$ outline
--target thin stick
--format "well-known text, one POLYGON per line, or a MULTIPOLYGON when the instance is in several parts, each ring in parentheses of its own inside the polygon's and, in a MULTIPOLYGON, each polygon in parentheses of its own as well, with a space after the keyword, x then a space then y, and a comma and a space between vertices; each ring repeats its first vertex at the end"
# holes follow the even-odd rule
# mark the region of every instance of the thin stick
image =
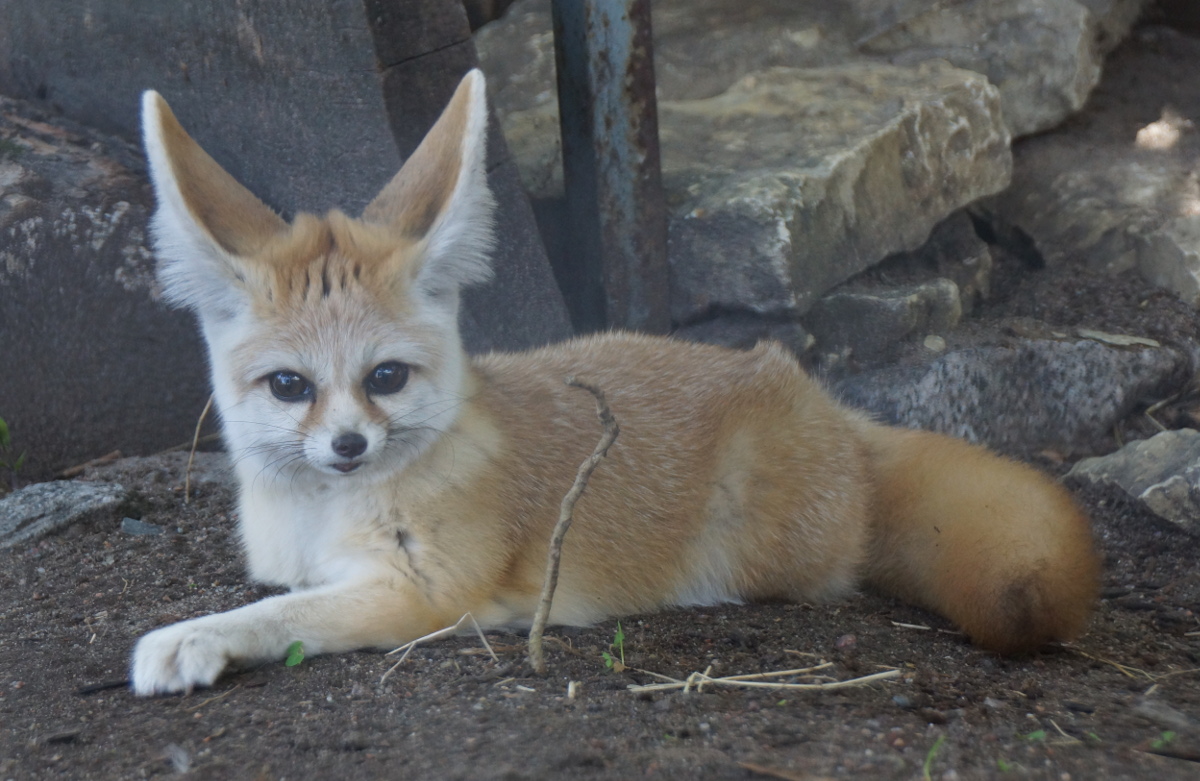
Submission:
POLYGON ((1143 670, 1091 655, 1076 648, 1069 648, 1074 652, 1089 659, 1106 664, 1111 665, 1127 677, 1136 679, 1139 676, 1134 674, 1136 672, 1152 681, 1154 680, 1154 676, 1143 670))
POLYGON ((213 400, 213 394, 210 394, 197 422, 185 473, 184 502, 185 506, 189 504, 190 496, 190 477, 194 458, 200 437, 200 432, 204 422, 212 406, 213 400))
POLYGON ((701 673, 694 673, 688 677, 687 681, 676 683, 651 684, 640 686, 629 686, 628 690, 638 692, 683 689, 688 692, 693 684, 707 684, 751 688, 760 688, 776 690, 828 690, 863 685, 874 682, 899 677, 902 672, 893 669, 848 680, 808 684, 791 684, 745 680, 736 680, 728 678, 711 678, 701 673))
POLYGON ((109 453, 81 464, 62 470, 56 477, 63 479, 71 479, 80 475, 89 468, 105 465, 109 464, 121 458, 123 453, 119 450, 115 450, 109 453))
POLYGON ((453 625, 436 631, 402 645, 384 655, 389 656, 402 652, 400 659, 384 673, 380 680, 380 684, 384 683, 389 676, 402 664, 415 647, 423 643, 445 637, 453 634, 460 630, 463 624, 469 619, 484 646, 492 657, 493 661, 500 661, 498 657, 487 640, 482 629, 472 614, 467 612, 453 625))
MULTIPOLYGON (((189 450, 192 446, 192 440, 169 447, 152 454, 151 457, 159 456, 182 451, 189 450)), ((196 441, 198 445, 220 441, 221 433, 213 433, 202 436, 196 441)))
POLYGON ((826 669, 833 666, 834 662, 826 662, 815 666, 790 670, 775 671, 763 673, 751 674, 732 676, 724 676, 721 680, 730 681, 756 680, 794 675, 805 675, 820 670, 826 669))
POLYGON ((925 625, 914 624, 891 621, 892 625, 899 628, 926 631, 930 631, 932 627, 925 625))
POLYGON ((1049 719, 1050 723, 1055 729, 1065 740, 1059 743, 1062 745, 1069 745, 1082 744, 1083 741, 1068 734, 1052 719, 1049 719))
POLYGON ((571 488, 562 500, 559 517, 552 534, 549 546, 546 573, 540 598, 529 634, 528 659, 531 666, 538 675, 545 675, 546 669, 543 647, 543 636, 558 578, 563 540, 571 524, 574 507, 585 488, 592 473, 607 453, 619 433, 619 426, 613 416, 602 391, 596 386, 572 376, 565 379, 566 384, 589 391, 596 399, 598 415, 603 426, 603 433, 593 452, 579 467, 576 478, 571 488))
POLYGON ((237 684, 232 688, 221 694, 210 697, 198 704, 184 709, 185 712, 192 712, 212 703, 220 700, 228 696, 237 690, 241 688, 241 684, 237 684))
POLYGON ((1162 408, 1178 399, 1184 392, 1180 391, 1149 406, 1144 413, 1147 418, 1161 431, 1168 431, 1167 427, 1158 421, 1154 416, 1162 408))

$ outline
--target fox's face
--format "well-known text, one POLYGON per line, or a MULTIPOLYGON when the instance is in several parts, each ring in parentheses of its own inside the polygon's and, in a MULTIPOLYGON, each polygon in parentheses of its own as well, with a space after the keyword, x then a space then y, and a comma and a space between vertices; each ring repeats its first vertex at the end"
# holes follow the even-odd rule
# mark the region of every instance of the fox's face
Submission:
POLYGON ((146 144, 159 203, 153 225, 161 283, 168 298, 198 312, 210 352, 215 396, 233 458, 253 474, 342 480, 387 475, 411 462, 452 425, 462 401, 465 360, 457 328, 459 287, 488 277, 492 201, 485 182, 484 156, 486 109, 482 75, 471 73, 429 135, 400 172, 357 220, 335 211, 323 217, 301 214, 289 225, 238 184, 187 136, 157 93, 147 93, 144 102, 146 144))
POLYGON ((236 458, 249 461, 256 469, 291 474, 306 468, 332 477, 381 475, 407 464, 452 424, 460 404, 463 356, 457 342, 455 297, 427 293, 409 281, 409 269, 418 253, 412 243, 372 235, 371 227, 334 213, 323 220, 303 219, 272 249, 289 262, 258 265, 269 272, 244 279, 249 306, 229 321, 209 326, 209 342, 227 438, 236 458), (374 237, 376 256, 369 252, 374 237))

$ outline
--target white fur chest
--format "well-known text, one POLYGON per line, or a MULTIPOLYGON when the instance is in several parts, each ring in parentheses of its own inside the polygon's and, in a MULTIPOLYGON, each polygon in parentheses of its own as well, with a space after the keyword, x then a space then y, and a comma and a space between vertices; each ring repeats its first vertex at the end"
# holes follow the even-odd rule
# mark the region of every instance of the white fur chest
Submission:
POLYGON ((336 490, 326 485, 297 486, 293 481, 264 481, 261 477, 243 481, 240 502, 240 533, 251 577, 259 581, 296 588, 305 588, 364 576, 379 565, 377 550, 396 546, 393 540, 389 547, 379 520, 382 513, 360 492, 336 490))

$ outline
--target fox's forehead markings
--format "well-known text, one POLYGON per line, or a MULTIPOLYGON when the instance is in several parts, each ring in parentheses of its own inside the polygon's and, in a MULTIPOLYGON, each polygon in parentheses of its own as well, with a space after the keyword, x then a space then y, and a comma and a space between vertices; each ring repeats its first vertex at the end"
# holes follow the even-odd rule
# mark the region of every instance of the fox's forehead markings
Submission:
POLYGON ((418 249, 414 241, 388 227, 353 219, 336 210, 322 217, 301 213, 286 230, 276 233, 269 242, 245 262, 254 278, 248 279, 239 271, 240 279, 252 296, 260 316, 328 299, 333 295, 360 292, 401 311, 405 309, 404 283, 411 278, 418 249))

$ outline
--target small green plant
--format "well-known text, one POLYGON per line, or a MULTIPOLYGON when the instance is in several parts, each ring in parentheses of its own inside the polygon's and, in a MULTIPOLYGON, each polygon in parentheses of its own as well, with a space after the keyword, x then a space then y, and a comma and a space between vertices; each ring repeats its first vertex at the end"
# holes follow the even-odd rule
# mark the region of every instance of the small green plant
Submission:
POLYGON ((0 160, 5 159, 15 159, 20 156, 24 149, 22 146, 12 139, 0 138, 0 160))
POLYGON ((932 765, 939 750, 945 741, 945 735, 939 735, 939 737, 927 752, 923 766, 923 777, 924 781, 932 781, 932 765))
POLYGON ((1025 735, 1024 739, 1030 742, 1043 742, 1046 740, 1047 734, 1045 730, 1036 730, 1025 735))
POLYGON ((613 669, 614 672, 622 672, 625 668, 624 644, 625 636, 619 620, 610 649, 618 652, 616 657, 608 651, 602 652, 602 656, 605 662, 606 667, 613 669))
POLYGON ((288 667, 293 667, 298 665, 304 660, 305 656, 304 646, 302 641, 294 641, 288 646, 285 664, 288 667))
POLYGON ((10 478, 11 490, 16 490, 18 474, 24 465, 26 457, 25 451, 14 457, 13 452, 9 427, 4 419, 0 417, 0 469, 8 469, 11 473, 10 478))
POLYGON ((1161 733, 1160 737, 1151 742, 1151 748, 1156 750, 1164 748, 1175 740, 1178 735, 1173 731, 1168 730, 1161 733))
POLYGON ((1003 773, 1008 772, 1014 769, 1014 765, 1008 762, 1002 758, 998 758, 996 763, 999 771, 1003 773))

